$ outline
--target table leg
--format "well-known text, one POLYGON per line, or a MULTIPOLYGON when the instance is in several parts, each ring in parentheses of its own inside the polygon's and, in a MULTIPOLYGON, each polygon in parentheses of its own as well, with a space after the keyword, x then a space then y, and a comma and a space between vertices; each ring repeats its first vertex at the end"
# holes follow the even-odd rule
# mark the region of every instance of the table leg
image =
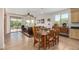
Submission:
POLYGON ((44 35, 42 36, 43 40, 42 38, 43 42, 42 40, 43 48, 46 49, 46 35, 44 35))

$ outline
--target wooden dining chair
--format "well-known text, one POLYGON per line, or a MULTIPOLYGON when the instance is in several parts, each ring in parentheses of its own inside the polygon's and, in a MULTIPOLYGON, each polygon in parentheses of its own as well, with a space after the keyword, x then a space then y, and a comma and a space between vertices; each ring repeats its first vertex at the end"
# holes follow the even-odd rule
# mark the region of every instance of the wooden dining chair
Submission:
POLYGON ((58 44, 59 42, 59 37, 60 29, 58 28, 56 29, 55 30, 55 35, 54 40, 55 38, 55 44, 58 44))
POLYGON ((35 27, 33 27, 33 31, 34 39, 34 46, 37 47, 37 45, 40 50, 40 46, 41 38, 40 36, 37 32, 37 28, 35 27))
POLYGON ((52 44, 54 47, 54 40, 55 42, 54 37, 54 31, 53 33, 51 29, 47 37, 47 47, 48 45, 49 49, 52 44))
POLYGON ((51 32, 48 34, 48 44, 47 42, 49 49, 51 45, 52 46, 56 45, 59 41, 59 30, 58 29, 54 29, 49 31, 51 32))

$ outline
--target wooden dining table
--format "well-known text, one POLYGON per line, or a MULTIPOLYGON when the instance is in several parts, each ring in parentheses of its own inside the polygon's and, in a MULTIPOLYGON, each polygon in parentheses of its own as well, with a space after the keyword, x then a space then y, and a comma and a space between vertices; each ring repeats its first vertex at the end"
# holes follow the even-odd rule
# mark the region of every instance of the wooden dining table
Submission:
POLYGON ((45 49, 47 48, 47 43, 46 45, 47 41, 47 36, 49 32, 49 31, 42 30, 38 32, 40 34, 42 43, 40 44, 42 44, 42 48, 45 49))
MULTIPOLYGON (((58 35, 59 32, 60 31, 55 28, 50 29, 38 28, 40 29, 36 30, 37 35, 36 33, 35 37, 36 35, 38 42, 37 40, 38 46, 39 48, 37 49, 44 48, 42 49, 47 49, 47 46, 49 48, 51 44, 51 42, 54 42, 52 43, 53 45, 53 46, 57 44, 59 41, 59 33, 58 35), (51 40, 52 37, 52 41, 51 40)), ((34 44, 35 44, 35 43, 34 42, 34 44)))

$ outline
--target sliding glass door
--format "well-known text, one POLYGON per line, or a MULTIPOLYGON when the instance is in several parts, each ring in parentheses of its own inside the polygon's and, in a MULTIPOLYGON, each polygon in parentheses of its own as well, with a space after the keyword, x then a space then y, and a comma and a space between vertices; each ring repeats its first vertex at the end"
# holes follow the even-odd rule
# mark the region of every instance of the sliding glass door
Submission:
POLYGON ((10 17, 10 28, 11 32, 21 31, 22 19, 19 17, 10 17))

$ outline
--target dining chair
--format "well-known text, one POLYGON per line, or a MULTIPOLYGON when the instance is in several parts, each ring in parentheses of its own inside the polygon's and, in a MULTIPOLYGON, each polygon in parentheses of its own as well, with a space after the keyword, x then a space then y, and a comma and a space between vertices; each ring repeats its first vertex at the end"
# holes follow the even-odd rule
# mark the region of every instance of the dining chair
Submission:
POLYGON ((55 42, 54 37, 54 31, 53 34, 51 29, 49 33, 48 32, 47 41, 47 47, 48 45, 49 49, 52 44, 54 47, 54 40, 55 42))
POLYGON ((40 46, 41 42, 41 38, 39 33, 38 35, 38 32, 37 27, 33 27, 33 31, 34 37, 34 46, 37 47, 37 45, 40 50, 40 48, 41 44, 40 46))
POLYGON ((60 43, 59 42, 59 37, 60 29, 58 28, 56 29, 55 30, 55 38, 54 36, 56 44, 60 43))
POLYGON ((49 31, 51 32, 48 34, 48 42, 47 40, 48 43, 47 44, 50 49, 50 46, 52 46, 56 45, 59 41, 59 30, 57 29, 53 29, 49 31))

